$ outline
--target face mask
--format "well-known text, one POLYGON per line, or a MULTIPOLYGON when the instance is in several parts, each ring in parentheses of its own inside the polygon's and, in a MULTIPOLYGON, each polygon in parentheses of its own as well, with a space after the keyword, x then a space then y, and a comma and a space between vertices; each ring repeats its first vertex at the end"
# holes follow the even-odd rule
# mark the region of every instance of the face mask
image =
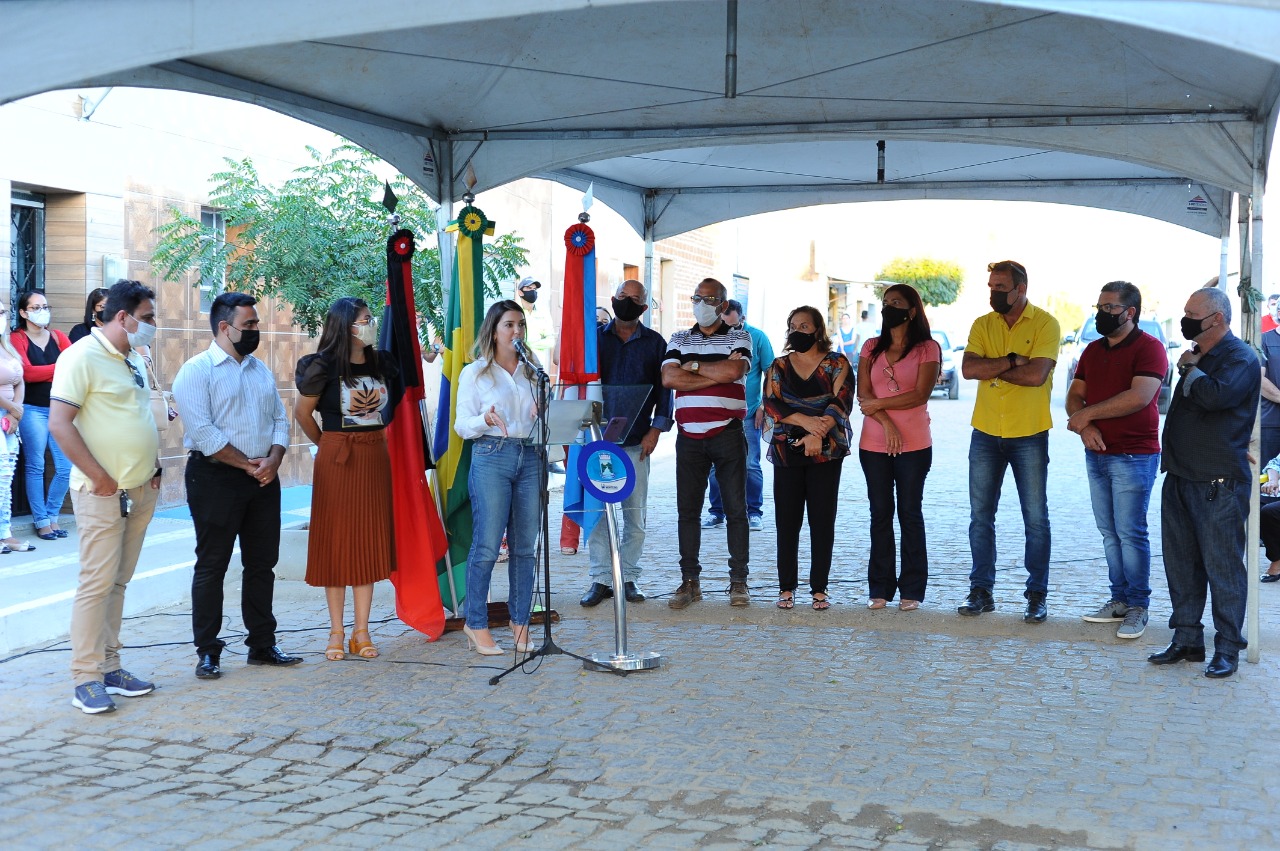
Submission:
POLYGON ((28 312, 28 322, 32 322, 42 327, 49 326, 51 319, 51 311, 47 308, 42 308, 28 312))
POLYGON ((1104 311, 1100 311, 1096 314, 1095 321, 1096 329, 1102 335, 1108 337, 1115 333, 1126 321, 1125 311, 1120 314, 1112 314, 1104 311))
POLYGON ((376 324, 372 323, 365 325, 358 325, 354 326, 356 330, 355 335, 361 344, 366 347, 375 345, 378 338, 378 330, 376 324))
POLYGON ((1015 293, 995 290, 992 290, 990 294, 990 304, 993 310, 1000 314, 1007 314, 1012 308, 1009 297, 1015 293))
POLYGON ((1193 340, 1205 331, 1203 327, 1203 323, 1208 317, 1204 319, 1196 319, 1184 316, 1181 320, 1181 330, 1183 337, 1189 341, 1193 340))
POLYGON ((127 332, 127 336, 130 347, 135 348, 139 348, 149 346, 155 338, 157 330, 156 326, 139 321, 135 318, 137 325, 137 330, 132 332, 127 332))
POLYGON ((788 335, 787 339, 789 347, 794 351, 800 353, 807 353, 816 343, 816 334, 797 331, 791 331, 788 335))
POLYGON ((644 312, 647 306, 635 302, 629 298, 624 297, 622 298, 613 298, 612 303, 613 311, 616 318, 624 322, 629 322, 636 321, 644 312))
POLYGON ((899 326, 907 322, 910 318, 909 309, 889 306, 882 307, 882 330, 886 331, 899 326))
POLYGON ((538 291, 533 289, 529 290, 521 291, 521 298, 530 304, 536 303, 538 296, 538 291))
POLYGON ((251 354, 258 348, 260 340, 260 331, 256 329, 235 329, 239 331, 240 337, 238 341, 231 342, 235 352, 242 357, 251 354))
POLYGON ((693 314, 696 322, 702 327, 710 327, 717 323, 718 313, 717 307, 701 303, 693 304, 693 314))

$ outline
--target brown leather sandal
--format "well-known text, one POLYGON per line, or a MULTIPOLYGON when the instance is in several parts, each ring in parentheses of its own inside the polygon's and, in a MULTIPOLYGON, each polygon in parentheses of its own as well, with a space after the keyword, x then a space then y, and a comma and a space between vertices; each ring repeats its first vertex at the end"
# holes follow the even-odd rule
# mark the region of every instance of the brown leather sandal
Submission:
POLYGON ((363 658, 376 658, 379 654, 377 649, 372 643, 369 631, 366 629, 353 632, 352 637, 349 643, 349 652, 354 655, 357 655, 363 658), (356 638, 362 634, 365 636, 366 640, 361 641, 356 638))
POLYGON ((325 658, 330 661, 341 661, 345 659, 344 646, 345 635, 344 631, 331 631, 329 635, 329 643, 325 649, 325 658), (337 636, 337 641, 332 640, 334 636, 337 636))

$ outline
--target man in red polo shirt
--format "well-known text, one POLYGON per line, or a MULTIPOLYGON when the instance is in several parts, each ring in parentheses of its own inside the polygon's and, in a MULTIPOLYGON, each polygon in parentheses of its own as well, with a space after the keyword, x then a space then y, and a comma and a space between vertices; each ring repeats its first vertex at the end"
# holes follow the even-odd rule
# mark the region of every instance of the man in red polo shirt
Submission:
POLYGON ((1142 297, 1136 285, 1120 280, 1103 285, 1097 306, 1096 324, 1101 337, 1085 347, 1067 395, 1068 429, 1080 435, 1086 451, 1086 467, 1095 519, 1102 536, 1109 569, 1110 599, 1098 611, 1082 616, 1090 623, 1121 622, 1116 637, 1134 639, 1142 635, 1147 624, 1150 593, 1150 548, 1146 518, 1149 500, 1160 461, 1158 395, 1168 362, 1163 344, 1137 327, 1142 297))

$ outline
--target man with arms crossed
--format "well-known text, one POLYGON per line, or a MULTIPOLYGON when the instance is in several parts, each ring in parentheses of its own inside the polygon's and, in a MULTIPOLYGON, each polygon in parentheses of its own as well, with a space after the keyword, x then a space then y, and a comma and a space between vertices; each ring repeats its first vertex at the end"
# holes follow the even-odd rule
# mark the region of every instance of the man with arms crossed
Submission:
POLYGON ((1179 381, 1173 392, 1163 434, 1162 469, 1167 473, 1162 489, 1161 515, 1164 562, 1172 609, 1169 626, 1175 632, 1168 648, 1147 658, 1156 665, 1205 660, 1202 617, 1208 594, 1212 593, 1212 613, 1215 630, 1215 652, 1204 673, 1207 678, 1224 678, 1235 674, 1239 652, 1248 646, 1242 634, 1248 586, 1245 563, 1246 523, 1253 484, 1248 449, 1258 405, 1261 371, 1254 349, 1230 332, 1231 301, 1224 291, 1205 287, 1193 293, 1185 306, 1181 331, 1195 345, 1178 359, 1179 381))
MULTIPOLYGON (((672 428, 672 392, 663 386, 661 370, 668 345, 659 333, 639 322, 648 307, 648 294, 642 282, 627 279, 616 291, 612 300, 614 319, 598 331, 598 364, 604 399, 606 422, 614 416, 631 417, 621 448, 631 458, 636 474, 634 489, 620 505, 622 517, 618 546, 627 602, 640 603, 646 598, 637 585, 646 531, 647 492, 651 456, 661 433, 672 428)), ((579 602, 587 608, 613 597, 611 555, 607 525, 602 517, 594 526, 588 542, 591 586, 579 602)))
POLYGON ((1027 298, 1028 277, 1024 266, 1010 259, 988 264, 991 311, 973 323, 962 363, 962 376, 979 381, 969 456, 971 589, 966 603, 958 608, 959 614, 973 616, 994 610, 995 557, 995 518, 1006 468, 1012 467, 1025 527, 1026 600, 1025 623, 1042 623, 1047 617, 1046 599, 1051 542, 1047 502, 1048 433, 1051 426, 1050 403, 1053 371, 1060 341, 1060 325, 1051 314, 1030 304, 1027 298))
POLYGON ((663 384, 675 392, 675 417, 678 427, 676 446, 676 475, 681 584, 668 602, 669 608, 682 609, 702 599, 700 584, 700 512, 712 465, 717 469, 726 514, 730 577, 730 604, 735 607, 748 606, 749 536, 745 497, 746 449, 743 426, 746 409, 745 375, 751 364, 751 339, 748 331, 729 327, 722 318, 728 291, 718 280, 707 278, 698 285, 692 298, 695 326, 673 333, 662 368, 663 384))
POLYGON ((289 423, 270 368, 252 355, 260 342, 255 298, 241 293, 221 293, 210 308, 209 321, 215 337, 209 348, 183 364, 172 387, 185 424, 184 444, 189 456, 184 479, 196 534, 196 555, 192 583, 192 628, 198 660, 194 675, 202 680, 220 678, 220 654, 225 645, 217 635, 222 624, 224 579, 238 536, 242 560, 241 608, 250 665, 289 666, 303 661, 286 655, 275 646, 276 621, 272 611, 275 565, 278 559, 281 521, 278 470, 289 441, 289 423))
POLYGON ((1068 429, 1080 435, 1084 444, 1087 475, 1095 521, 1101 533, 1109 570, 1110 598, 1098 611, 1083 616, 1084 621, 1093 623, 1121 622, 1116 637, 1136 640, 1147 626, 1150 595, 1150 547, 1146 520, 1149 500, 1160 461, 1158 397, 1169 362, 1163 343, 1138 328, 1142 297, 1136 285, 1118 280, 1103 286, 1096 307, 1096 327, 1102 336, 1085 347, 1067 394, 1068 429))
POLYGON ((136 677, 122 668, 120 633, 126 587, 134 572, 148 525, 154 512, 160 484, 159 437, 150 407, 144 362, 135 349, 151 344, 156 332, 154 292, 137 281, 120 280, 109 289, 103 314, 106 322, 61 354, 52 385, 49 430, 73 465, 70 485, 79 541, 80 571, 73 609, 70 636, 75 687, 72 705, 91 715, 115 710, 111 694, 133 697, 153 692, 155 685, 136 677))

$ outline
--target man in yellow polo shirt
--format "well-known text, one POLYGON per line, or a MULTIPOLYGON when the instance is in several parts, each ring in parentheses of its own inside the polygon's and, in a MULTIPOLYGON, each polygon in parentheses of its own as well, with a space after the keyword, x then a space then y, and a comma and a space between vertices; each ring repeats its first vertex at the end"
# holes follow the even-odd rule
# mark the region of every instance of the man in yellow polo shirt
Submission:
POLYGON ((1041 623, 1047 618, 1046 596, 1051 543, 1046 493, 1052 376, 1060 340, 1060 325, 1052 315, 1027 301, 1028 276, 1024 266, 1008 259, 988 265, 991 312, 974 321, 961 365, 963 377, 979 381, 969 456, 971 587, 966 603, 958 608, 959 614, 974 616, 995 610, 993 592, 995 577, 995 518, 1006 468, 1012 467, 1025 525, 1025 562, 1027 570, 1025 623, 1041 623))
POLYGON ((71 624, 72 673, 75 683, 72 705, 91 715, 115 710, 110 694, 132 697, 150 693, 155 686, 122 669, 120 633, 126 585, 133 575, 147 529, 155 509, 160 481, 158 432, 150 408, 144 361, 135 349, 149 345, 156 334, 154 292, 139 282, 121 280, 109 289, 103 314, 106 322, 60 355, 51 390, 49 430, 72 463, 71 492, 80 545, 80 571, 71 624))

